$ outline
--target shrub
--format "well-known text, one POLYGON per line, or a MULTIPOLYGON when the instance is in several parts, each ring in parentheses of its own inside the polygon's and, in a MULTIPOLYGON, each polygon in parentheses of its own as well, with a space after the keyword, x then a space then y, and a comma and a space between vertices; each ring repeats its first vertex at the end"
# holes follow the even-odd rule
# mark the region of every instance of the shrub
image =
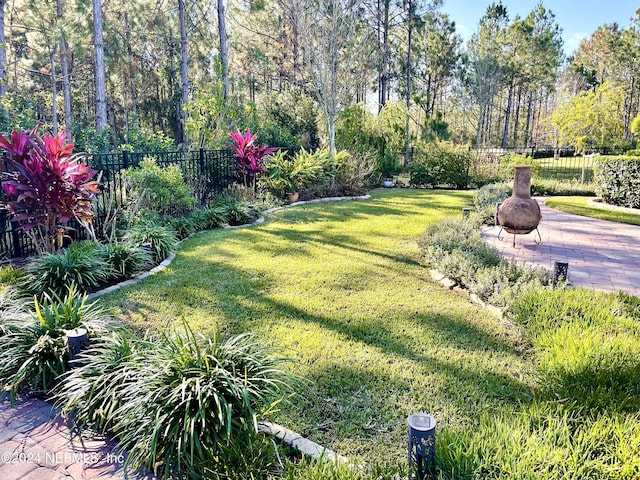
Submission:
POLYGON ((106 283, 113 272, 109 266, 99 254, 98 243, 87 241, 73 243, 61 254, 45 253, 35 259, 25 267, 25 279, 21 286, 27 291, 35 295, 50 294, 63 295, 71 285, 75 285, 79 292, 89 292, 106 283))
POLYGON ((596 184, 591 182, 583 184, 579 181, 540 179, 532 179, 531 190, 531 194, 535 196, 594 196, 596 191, 596 184))
POLYGON ((224 217, 229 225, 237 226, 238 225, 243 225, 251 223, 257 219, 259 215, 255 208, 251 208, 251 206, 243 202, 232 202, 230 203, 225 203, 217 205, 218 212, 223 213, 224 217))
POLYGON ((341 155, 336 155, 333 185, 330 189, 329 194, 333 196, 340 196, 363 195, 367 189, 379 181, 379 176, 377 173, 377 163, 374 155, 370 152, 356 153, 350 153, 347 155, 345 151, 341 151, 341 155))
POLYGON ((496 207, 496 203, 502 202, 511 196, 512 192, 512 187, 505 183, 501 183, 497 184, 488 184, 478 189, 474 194, 473 199, 479 221, 486 224, 493 224, 494 222, 496 207))
POLYGON ((531 156, 513 153, 501 156, 500 163, 501 176, 506 180, 511 180, 514 178, 516 166, 530 166, 532 176, 539 176, 542 169, 540 163, 534 160, 531 156))
POLYGON ((139 225, 130 229, 125 236, 125 242, 134 247, 140 247, 146 244, 150 245, 151 257, 155 263, 160 263, 170 255, 174 251, 177 244, 177 239, 175 233, 168 228, 157 225, 150 224, 148 225, 139 225))
POLYGON ((168 225, 171 231, 175 232, 177 240, 183 240, 196 231, 196 223, 192 215, 188 216, 183 216, 175 218, 170 221, 168 225))
POLYGON ((81 327, 87 330, 90 341, 104 331, 109 321, 103 310, 94 303, 86 303, 86 296, 80 296, 75 288, 71 285, 62 300, 55 294, 51 296, 45 294, 41 303, 35 300, 35 310, 30 316, 16 315, 16 308, 10 313, 5 303, 2 313, 3 325, 0 334, 0 376, 1 396, 10 395, 13 402, 19 390, 38 395, 47 395, 59 379, 59 376, 69 369, 69 360, 65 343, 65 331, 81 327))
POLYGON ((138 247, 135 247, 125 243, 110 243, 99 247, 97 253, 109 267, 110 273, 110 278, 117 280, 121 280, 129 278, 151 265, 152 259, 150 255, 144 250, 138 247))
POLYGON ((191 216, 197 231, 205 230, 219 227, 227 223, 226 211, 221 205, 195 210, 191 216))
POLYGON ((450 186, 458 188, 465 188, 470 180, 469 171, 473 161, 473 155, 467 147, 454 145, 450 142, 425 143, 421 142, 416 145, 413 158, 408 168, 410 176, 410 185, 431 187, 440 186, 450 186))
POLYGON ((325 170, 330 160, 328 150, 324 149, 318 150, 314 152, 309 152, 303 148, 291 156, 281 150, 267 159, 265 163, 265 167, 269 175, 264 178, 264 182, 269 189, 276 195, 282 195, 288 193, 296 193, 316 182, 321 182, 325 176, 325 170))
POLYGON ((534 289, 538 290, 550 285, 551 279, 547 270, 541 267, 532 267, 503 259, 498 265, 490 267, 483 267, 478 269, 473 277, 465 279, 465 286, 473 293, 486 302, 499 307, 510 307, 511 303, 515 299, 534 289))
POLYGON ((2 186, 6 198, 0 205, 12 213, 14 219, 30 237, 39 253, 47 252, 52 253, 62 247, 69 220, 75 219, 88 229, 93 216, 92 201, 99 192, 99 182, 92 180, 97 172, 81 162, 79 155, 72 155, 73 144, 65 145, 64 132, 54 136, 46 135, 42 139, 33 132, 18 132, 14 131, 10 140, 0 135, 0 149, 4 150, 3 161, 5 166, 1 168, 2 186))
POLYGON ((258 135, 252 135, 248 128, 244 135, 239 131, 230 133, 232 140, 231 148, 234 153, 235 158, 239 166, 240 171, 243 176, 245 186, 249 186, 254 184, 256 174, 263 171, 262 162, 263 158, 276 152, 276 148, 269 147, 266 145, 260 145, 256 143, 258 135))
POLYGON ((481 237, 477 221, 458 218, 451 218, 429 226, 419 242, 425 262, 432 268, 463 286, 483 300, 495 305, 509 309, 514 299, 530 290, 548 286, 551 280, 545 269, 518 265, 517 263, 501 259, 497 250, 486 243, 481 237))
POLYGON ((13 286, 19 286, 23 281, 25 273, 22 269, 17 269, 11 266, 0 266, 0 287, 13 286))
POLYGON ((290 391, 290 377, 279 368, 281 361, 273 357, 272 352, 259 344, 254 337, 245 335, 220 342, 206 338, 197 338, 185 325, 185 334, 165 335, 158 339, 151 338, 139 339, 123 333, 115 333, 83 354, 83 365, 68 374, 58 394, 58 402, 81 423, 97 426, 101 431, 112 432, 119 448, 128 451, 127 465, 134 468, 145 466, 164 478, 209 478, 221 469, 230 469, 229 461, 242 454, 255 439, 256 415, 266 412, 290 391))
POLYGON ((124 177, 128 185, 130 194, 130 203, 139 202, 139 207, 149 209, 161 213, 169 213, 173 210, 184 210, 192 207, 195 201, 184 179, 181 169, 178 165, 169 165, 165 167, 158 166, 154 158, 144 158, 138 168, 130 168, 123 171, 124 177))
POLYGON ((628 157, 630 158, 604 158, 600 157, 596 161, 594 166, 595 180, 597 187, 597 194, 607 202, 611 204, 634 208, 640 208, 640 158, 628 157))

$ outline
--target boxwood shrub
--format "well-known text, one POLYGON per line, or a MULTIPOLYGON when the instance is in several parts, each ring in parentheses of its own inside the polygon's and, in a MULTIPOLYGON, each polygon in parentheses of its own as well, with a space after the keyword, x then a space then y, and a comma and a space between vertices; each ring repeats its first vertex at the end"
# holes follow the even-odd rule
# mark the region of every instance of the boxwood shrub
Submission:
POLYGON ((595 178, 597 186, 597 194, 610 204, 634 208, 640 208, 640 157, 618 157, 614 158, 599 158, 595 164, 595 178))

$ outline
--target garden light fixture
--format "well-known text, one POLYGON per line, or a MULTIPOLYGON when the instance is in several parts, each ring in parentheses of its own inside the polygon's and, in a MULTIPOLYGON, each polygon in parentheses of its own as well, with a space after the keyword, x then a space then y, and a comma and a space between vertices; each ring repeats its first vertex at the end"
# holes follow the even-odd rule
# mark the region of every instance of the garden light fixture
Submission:
POLYGON ((555 287, 560 282, 566 281, 568 277, 568 269, 569 265, 568 262, 560 262, 556 261, 554 264, 554 269, 552 282, 555 287))
POLYGON ((88 346, 88 337, 87 330, 83 328, 77 328, 72 330, 65 330, 66 338, 66 345, 69 357, 71 361, 75 360, 78 355, 82 350, 88 346))
POLYGON ((408 457, 409 471, 411 471, 415 462, 417 470, 417 479, 423 480, 427 474, 435 473, 435 434, 436 420, 432 415, 423 413, 416 413, 408 417, 408 457))

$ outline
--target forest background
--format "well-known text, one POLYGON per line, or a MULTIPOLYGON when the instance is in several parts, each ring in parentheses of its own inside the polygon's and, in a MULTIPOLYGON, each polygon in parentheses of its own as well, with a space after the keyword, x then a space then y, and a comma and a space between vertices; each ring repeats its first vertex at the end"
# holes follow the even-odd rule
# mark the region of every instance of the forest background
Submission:
POLYGON ((251 128, 269 145, 342 148, 354 150, 382 139, 386 149, 399 159, 416 143, 448 140, 473 147, 553 148, 572 145, 579 152, 595 149, 627 150, 635 146, 634 133, 640 133, 640 9, 626 28, 606 23, 582 41, 575 53, 564 57, 561 30, 552 11, 541 2, 525 17, 513 16, 501 2, 490 4, 469 40, 464 43, 438 0, 123 0, 0 0, 0 131, 38 128, 55 133, 63 128, 78 151, 95 152, 114 150, 156 151, 186 147, 225 148, 229 143, 228 131, 251 128))

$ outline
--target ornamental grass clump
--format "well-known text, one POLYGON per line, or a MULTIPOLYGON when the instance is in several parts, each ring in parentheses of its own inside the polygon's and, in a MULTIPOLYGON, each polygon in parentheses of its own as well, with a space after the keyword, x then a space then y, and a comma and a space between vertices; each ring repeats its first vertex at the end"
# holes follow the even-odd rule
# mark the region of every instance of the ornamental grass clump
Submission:
POLYGON ((92 291, 108 282, 114 272, 110 266, 101 255, 98 243, 89 241, 72 243, 63 253, 55 254, 45 253, 33 260, 25 269, 25 276, 20 286, 27 292, 38 296, 45 294, 63 296, 71 285, 80 292, 88 292, 92 291))
POLYGON ((281 360, 272 356, 273 351, 261 345, 252 335, 235 336, 224 341, 197 336, 185 325, 184 333, 163 334, 160 338, 137 338, 124 332, 115 332, 85 352, 82 357, 83 365, 68 374, 58 394, 58 403, 82 425, 93 426, 102 432, 110 432, 120 448, 128 452, 127 466, 133 469, 144 466, 163 478, 211 478, 231 468, 231 461, 250 466, 252 462, 246 456, 260 451, 256 446, 258 415, 266 414, 290 393, 290 376, 280 369, 281 360))
POLYGON ((54 294, 50 296, 45 294, 41 301, 36 300, 31 308, 24 300, 20 300, 5 291, 0 294, 4 299, 0 304, 0 314, 3 319, 0 336, 0 398, 9 395, 14 402, 19 391, 39 396, 47 397, 63 373, 69 369, 69 359, 65 342, 66 330, 81 328, 87 329, 89 341, 105 331, 110 321, 108 315, 95 303, 88 303, 86 296, 81 296, 75 288, 71 285, 63 299, 54 294))

